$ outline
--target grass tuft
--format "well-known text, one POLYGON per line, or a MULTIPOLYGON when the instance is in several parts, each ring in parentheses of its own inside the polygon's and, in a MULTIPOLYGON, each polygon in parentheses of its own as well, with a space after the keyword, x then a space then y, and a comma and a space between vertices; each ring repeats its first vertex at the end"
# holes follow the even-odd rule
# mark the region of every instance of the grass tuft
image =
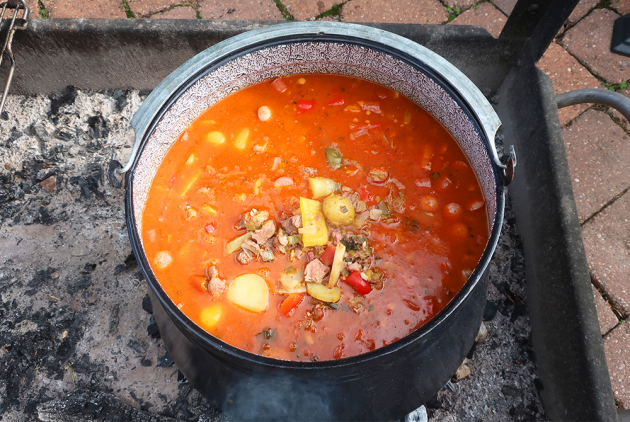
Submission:
POLYGON ((338 21, 341 17, 341 12, 343 7, 347 2, 346 0, 345 2, 333 5, 333 7, 317 16, 316 19, 321 19, 327 17, 334 17, 338 19, 338 21))
POLYGON ((38 1, 39 12, 40 18, 44 19, 49 18, 49 13, 41 0, 38 0, 38 1))
POLYGON ((281 0, 274 0, 276 5, 280 11, 282 15, 286 21, 295 21, 295 19, 287 9, 282 3, 281 0))
POLYGON ((127 18, 136 18, 136 17, 129 7, 127 0, 121 0, 122 2, 123 7, 124 7, 127 18))

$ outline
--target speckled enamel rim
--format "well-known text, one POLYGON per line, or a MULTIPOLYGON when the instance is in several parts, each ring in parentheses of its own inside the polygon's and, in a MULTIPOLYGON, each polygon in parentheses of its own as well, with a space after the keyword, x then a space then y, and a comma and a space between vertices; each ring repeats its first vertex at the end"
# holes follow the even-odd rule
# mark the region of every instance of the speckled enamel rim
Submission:
POLYGON ((129 162, 125 168, 129 168, 127 191, 125 196, 127 221, 131 244, 141 269, 147 278, 149 286, 160 300, 172 320, 193 343, 204 350, 236 357, 252 363, 272 367, 299 369, 310 369, 348 366, 387 355, 422 340, 433 329, 446 321, 451 313, 463 303, 478 284, 489 263, 498 241, 503 218, 505 198, 503 184, 500 179, 497 168, 501 166, 494 147, 494 136, 500 125, 500 121, 487 101, 475 86, 460 72, 449 63, 434 53, 402 37, 376 29, 357 25, 326 22, 283 24, 251 31, 218 44, 191 59, 166 78, 145 101, 132 120, 137 142, 129 162), (135 172, 148 140, 154 133, 161 120, 181 95, 207 74, 212 65, 224 64, 252 49, 261 49, 275 45, 301 42, 343 42, 375 48, 404 59, 407 63, 417 66, 430 76, 438 79, 441 86, 460 103, 486 145, 488 165, 492 162, 490 177, 494 180, 492 190, 494 214, 491 220, 492 227, 486 248, 478 264, 468 281, 452 300, 435 316, 418 330, 391 344, 368 353, 340 360, 317 362, 301 362, 285 361, 256 355, 236 348, 217 339, 195 324, 179 310, 161 287, 152 270, 143 249, 136 217, 138 204, 134 203, 134 187, 135 172))

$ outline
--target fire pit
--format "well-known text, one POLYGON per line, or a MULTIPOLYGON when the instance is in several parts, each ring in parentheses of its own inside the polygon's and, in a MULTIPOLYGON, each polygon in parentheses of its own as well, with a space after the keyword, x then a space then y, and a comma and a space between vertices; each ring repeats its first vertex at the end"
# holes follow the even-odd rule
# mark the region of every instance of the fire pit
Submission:
MULTIPOLYGON (((177 375, 159 341, 152 340, 145 332, 148 316, 138 305, 145 294, 121 227, 121 192, 106 185, 103 171, 113 151, 131 143, 127 123, 141 100, 136 91, 89 94, 69 90, 50 101, 45 98, 10 97, 6 106, 9 120, 1 123, 5 142, 3 182, 2 269, 3 321, 6 326, 0 360, 4 369, 1 387, 7 398, 0 406, 7 418, 61 412, 65 391, 98 391, 90 396, 73 397, 77 413, 121 411, 102 397, 112 394, 136 408, 185 418, 211 410, 186 383, 177 384, 177 375), (88 107, 80 114, 76 107, 88 107)), ((430 47, 458 66, 494 101, 504 125, 504 134, 520 153, 519 174, 509 193, 515 205, 515 217, 506 219, 511 234, 500 239, 495 266, 490 268, 490 302, 487 311, 489 331, 489 342, 477 345, 472 355, 472 376, 442 391, 427 405, 440 407, 434 415, 486 416, 487 411, 539 419, 541 410, 535 397, 534 379, 539 378, 547 414, 554 418, 614 420, 614 408, 596 324, 588 310, 588 275, 580 246, 578 225, 572 212, 570 185, 550 82, 531 65, 511 70, 522 50, 522 36, 506 36, 496 40, 478 28, 392 26, 388 28, 430 47), (525 312, 532 320, 532 337, 538 368, 534 374, 525 312), (513 229, 516 222, 523 236, 523 253, 506 253, 503 249, 521 250, 513 229), (527 268, 528 295, 523 288, 523 266, 527 268)), ((15 74, 13 93, 60 93, 68 82, 56 75, 72 75, 77 86, 94 89, 151 88, 157 83, 138 70, 155 65, 157 81, 173 70, 164 63, 183 61, 208 45, 249 27, 242 23, 225 29, 208 22, 191 22, 188 29, 168 22, 137 22, 33 21, 26 31, 16 34, 14 46, 21 45, 18 65, 32 72, 15 74), (115 73, 98 73, 102 62, 126 64, 115 73), (53 76, 39 69, 58 69, 53 76), (42 54, 60 47, 56 55, 42 54), (127 42, 135 38, 135 51, 127 42)), ((510 21, 519 23, 519 6, 510 21)), ((544 7, 554 9, 559 1, 544 7)))

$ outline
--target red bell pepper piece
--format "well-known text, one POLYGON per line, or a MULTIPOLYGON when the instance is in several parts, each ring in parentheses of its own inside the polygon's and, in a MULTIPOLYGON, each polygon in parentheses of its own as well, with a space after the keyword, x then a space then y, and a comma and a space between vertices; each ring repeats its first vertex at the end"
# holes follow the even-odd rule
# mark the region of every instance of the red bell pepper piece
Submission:
POLYGON ((300 112, 301 110, 302 112, 311 110, 314 106, 314 104, 315 104, 313 100, 300 100, 297 102, 297 106, 300 112))
POLYGON ((329 245, 322 254, 319 259, 324 265, 331 266, 333 262, 336 248, 335 246, 329 245))
POLYGON ((328 103, 329 106, 333 106, 344 105, 344 99, 340 96, 335 98, 328 103))
POLYGON ((285 298, 280 307, 280 312, 282 315, 287 316, 291 310, 297 306, 302 300, 305 294, 299 293, 292 293, 286 298, 285 298))
POLYGON ((351 286, 358 292, 364 295, 368 294, 372 290, 371 285, 361 278, 361 275, 359 271, 354 271, 343 281, 351 286))

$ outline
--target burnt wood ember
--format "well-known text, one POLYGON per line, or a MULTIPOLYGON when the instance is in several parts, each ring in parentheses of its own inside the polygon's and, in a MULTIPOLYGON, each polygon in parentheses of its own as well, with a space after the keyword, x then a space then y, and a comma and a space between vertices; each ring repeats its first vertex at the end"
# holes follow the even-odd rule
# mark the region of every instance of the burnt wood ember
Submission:
MULTIPOLYGON (((174 420, 228 420, 184 380, 178 383, 178 370, 164 346, 152 316, 152 306, 146 295, 147 288, 131 250, 125 225, 123 190, 113 188, 104 178, 113 152, 124 163, 134 139, 128 122, 144 97, 135 91, 85 92, 71 87, 53 96, 8 97, 6 119, 0 119, 0 282, 0 419, 5 420, 41 420, 54 421, 131 420, 164 422, 174 420), (42 182, 54 176, 55 188, 48 190, 42 182)), ((486 342, 477 344, 469 354, 471 375, 442 390, 427 404, 429 420, 477 420, 493 415, 518 420, 540 420, 545 418, 537 393, 535 365, 529 339, 530 328, 525 299, 523 255, 508 202, 502 235, 490 268, 489 300, 483 317, 488 331, 486 342)))

